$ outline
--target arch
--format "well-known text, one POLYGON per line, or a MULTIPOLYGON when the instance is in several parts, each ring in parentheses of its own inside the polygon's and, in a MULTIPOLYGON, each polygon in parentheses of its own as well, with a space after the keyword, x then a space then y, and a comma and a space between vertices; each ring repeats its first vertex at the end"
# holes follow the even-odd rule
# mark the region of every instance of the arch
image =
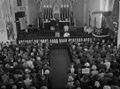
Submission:
POLYGON ((60 17, 60 8, 58 4, 55 4, 53 8, 53 18, 58 19, 59 21, 60 17))

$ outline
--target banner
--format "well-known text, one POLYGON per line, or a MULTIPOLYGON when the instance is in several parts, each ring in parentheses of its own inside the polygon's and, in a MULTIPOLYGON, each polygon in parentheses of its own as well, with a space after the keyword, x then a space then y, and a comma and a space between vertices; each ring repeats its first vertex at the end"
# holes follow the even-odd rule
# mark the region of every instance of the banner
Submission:
POLYGON ((99 28, 95 28, 93 32, 92 33, 93 36, 96 37, 103 38, 104 37, 108 37, 109 35, 109 31, 110 29, 109 28, 103 29, 99 28))
POLYGON ((15 38, 14 37, 14 33, 13 26, 12 22, 6 22, 6 27, 8 40, 14 40, 15 38))
POLYGON ((0 42, 6 42, 7 40, 7 34, 5 21, 1 18, 0 19, 0 42))
POLYGON ((19 18, 21 30, 25 30, 27 27, 27 25, 25 17, 21 18, 19 18))

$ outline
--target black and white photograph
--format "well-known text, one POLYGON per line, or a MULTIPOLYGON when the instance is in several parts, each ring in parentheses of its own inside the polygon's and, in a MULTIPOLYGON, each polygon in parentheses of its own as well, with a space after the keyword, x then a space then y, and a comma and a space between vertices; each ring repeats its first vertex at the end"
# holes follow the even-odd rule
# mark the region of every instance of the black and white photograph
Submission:
POLYGON ((120 0, 0 0, 0 89, 120 89, 120 0))

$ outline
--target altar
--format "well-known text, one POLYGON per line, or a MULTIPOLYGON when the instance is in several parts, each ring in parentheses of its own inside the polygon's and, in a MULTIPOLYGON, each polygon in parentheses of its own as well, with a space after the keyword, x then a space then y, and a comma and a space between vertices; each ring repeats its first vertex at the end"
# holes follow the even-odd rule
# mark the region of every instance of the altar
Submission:
POLYGON ((55 4, 51 5, 47 5, 45 6, 44 4, 43 13, 43 19, 44 17, 43 24, 43 28, 46 30, 50 30, 52 26, 54 29, 55 30, 64 30, 64 26, 66 25, 70 26, 71 25, 71 21, 73 21, 73 17, 72 12, 70 9, 70 5, 66 4, 67 5, 60 5, 60 4, 56 2, 55 4))
MULTIPOLYGON (((53 26, 55 27, 55 31, 56 29, 56 24, 51 23, 51 21, 44 21, 43 26, 44 29, 46 30, 50 30, 50 27, 53 26)), ((59 20, 58 25, 59 30, 64 30, 64 26, 67 24, 69 27, 70 25, 70 21, 60 21, 59 20)))

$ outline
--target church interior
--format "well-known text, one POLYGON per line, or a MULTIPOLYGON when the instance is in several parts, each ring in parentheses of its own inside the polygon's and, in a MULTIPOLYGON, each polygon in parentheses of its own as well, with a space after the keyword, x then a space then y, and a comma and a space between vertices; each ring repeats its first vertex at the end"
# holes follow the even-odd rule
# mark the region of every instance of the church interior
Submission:
POLYGON ((0 89, 120 89, 120 22, 120 0, 0 0, 0 89))

